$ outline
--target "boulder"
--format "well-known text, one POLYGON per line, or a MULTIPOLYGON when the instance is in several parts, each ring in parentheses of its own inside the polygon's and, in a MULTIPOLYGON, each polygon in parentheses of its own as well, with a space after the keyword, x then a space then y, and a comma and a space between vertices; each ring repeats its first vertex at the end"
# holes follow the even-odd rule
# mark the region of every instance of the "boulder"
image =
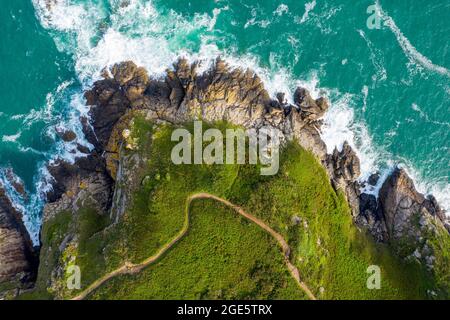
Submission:
POLYGON ((361 173, 360 166, 360 161, 355 152, 348 143, 349 142, 344 142, 341 152, 336 147, 331 155, 328 160, 332 168, 333 178, 340 185, 340 181, 349 182, 353 182, 357 180, 361 173))
POLYGON ((375 174, 371 174, 368 179, 368 184, 372 186, 376 186, 377 185, 380 178, 380 174, 378 173, 373 173, 375 174))
POLYGON ((295 104, 299 107, 303 118, 308 121, 316 121, 323 116, 329 107, 328 102, 325 98, 320 98, 316 100, 313 99, 308 91, 304 88, 298 87, 294 94, 294 100, 295 104))
POLYGON ((315 125, 311 124, 305 124, 301 118, 300 112, 297 110, 293 110, 290 114, 291 123, 293 134, 293 136, 300 145, 305 149, 311 152, 321 161, 325 159, 327 155, 327 150, 326 145, 322 139, 321 140, 319 129, 315 125))
POLYGON ((59 128, 57 128, 56 131, 57 135, 65 142, 70 142, 74 141, 77 137, 76 133, 71 130, 67 130, 59 128))
POLYGON ((114 79, 118 84, 118 85, 122 87, 126 85, 134 78, 135 74, 138 69, 137 65, 133 62, 129 61, 126 61, 119 64, 115 64, 111 69, 111 73, 114 79))

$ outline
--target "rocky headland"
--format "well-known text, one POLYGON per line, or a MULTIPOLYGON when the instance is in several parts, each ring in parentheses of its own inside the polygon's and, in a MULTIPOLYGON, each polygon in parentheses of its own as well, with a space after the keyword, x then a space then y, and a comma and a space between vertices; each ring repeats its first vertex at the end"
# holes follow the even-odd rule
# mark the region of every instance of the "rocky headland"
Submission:
POLYGON ((22 216, 12 204, 6 195, 4 187, 0 184, 0 298, 8 294, 13 295, 18 294, 20 289, 27 289, 33 286, 35 280, 37 268, 37 252, 33 246, 22 220, 22 216))
MULTIPOLYGON (((289 104, 281 92, 274 99, 270 97, 258 75, 250 70, 232 69, 223 60, 218 59, 208 72, 198 74, 196 62, 192 64, 181 58, 163 79, 151 79, 144 68, 136 66, 133 62, 124 62, 103 71, 103 80, 97 81, 85 95, 87 103, 91 108, 90 119, 81 119, 86 137, 94 147, 92 151, 80 146, 79 151, 86 154, 73 164, 60 161, 48 167, 54 178, 53 189, 48 195, 48 202, 44 208, 43 224, 61 211, 75 213, 85 202, 95 207, 99 213, 109 216, 114 223, 120 220, 130 200, 129 196, 120 185, 132 186, 141 183, 133 178, 139 167, 146 159, 135 154, 130 156, 121 151, 125 148, 133 148, 133 144, 123 132, 137 113, 157 123, 181 124, 197 119, 212 123, 222 120, 241 127, 259 129, 267 126, 279 129, 283 134, 283 143, 295 141, 313 154, 326 170, 334 190, 344 194, 351 209, 354 223, 363 231, 369 232, 377 242, 389 244, 399 256, 405 259, 415 259, 432 271, 434 266, 434 253, 429 242, 435 235, 450 232, 450 226, 443 211, 432 196, 425 196, 417 192, 411 179, 403 169, 397 167, 384 182, 378 197, 362 193, 358 178, 360 174, 360 160, 347 142, 341 150, 335 149, 332 154, 327 154, 326 146, 320 136, 321 118, 329 108, 326 98, 313 99, 305 88, 297 88, 294 94, 294 104, 289 104)), ((23 284, 12 289, 28 289, 36 271, 34 252, 20 218, 0 186, 0 285, 17 279, 23 284)), ((62 243, 61 253, 67 244, 76 241, 76 235, 68 233, 62 243)), ((73 133, 60 133, 67 140, 74 140, 73 133)), ((41 250, 41 265, 50 253, 41 250)), ((375 183, 378 177, 372 177, 368 183, 375 183)), ((62 267, 53 273, 61 273, 62 267)))

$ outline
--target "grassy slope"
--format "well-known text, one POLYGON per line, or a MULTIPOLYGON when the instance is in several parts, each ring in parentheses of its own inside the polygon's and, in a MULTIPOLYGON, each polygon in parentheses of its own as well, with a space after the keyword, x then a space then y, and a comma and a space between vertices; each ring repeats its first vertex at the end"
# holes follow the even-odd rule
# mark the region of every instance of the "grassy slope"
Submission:
MULTIPOLYGON (((349 210, 342 195, 336 195, 329 184, 324 171, 311 155, 298 147, 291 144, 283 155, 281 173, 276 178, 261 184, 253 191, 248 199, 239 199, 246 191, 237 189, 232 200, 241 204, 249 211, 258 213, 263 220, 267 221, 286 237, 294 249, 295 261, 301 273, 305 275, 307 283, 314 288, 324 287, 323 298, 336 299, 363 299, 418 298, 425 297, 427 287, 431 286, 430 280, 417 265, 411 264, 407 265, 394 257, 386 246, 375 245, 370 237, 360 232, 354 227, 349 210), (380 290, 368 290, 365 285, 369 275, 366 272, 369 265, 377 265, 381 267, 382 279, 380 290), (297 226, 291 221, 294 215, 300 217, 302 221, 297 226)), ((248 178, 243 176, 244 181, 248 178)))
MULTIPOLYGON (((94 222, 102 218, 94 213, 81 215, 88 224, 80 229, 84 234, 75 259, 82 271, 82 286, 86 286, 106 271, 110 271, 127 260, 137 263, 156 252, 159 247, 173 238, 182 227, 185 201, 190 194, 203 191, 218 195, 244 207, 246 211, 260 217, 288 239, 293 251, 293 259, 304 279, 319 298, 345 299, 350 298, 425 298, 427 288, 433 285, 429 277, 414 263, 406 265, 392 256, 388 248, 374 245, 370 238, 357 231, 353 224, 344 198, 332 190, 324 170, 312 155, 295 145, 289 145, 283 153, 280 173, 274 177, 261 177, 257 166, 241 165, 173 165, 170 159, 170 152, 175 143, 170 141, 171 127, 154 128, 143 119, 136 117, 133 126, 133 137, 138 138, 139 152, 148 155, 149 161, 139 174, 142 178, 141 187, 133 192, 133 205, 127 210, 122 222, 103 233, 96 233, 104 222, 94 222), (367 267, 373 264, 380 265, 382 272, 382 290, 366 289, 367 267), (293 216, 303 219, 298 225, 293 222, 293 216), (88 229, 89 223, 98 227, 88 229)), ((278 250, 271 239, 255 226, 249 225, 227 209, 205 200, 195 204, 192 228, 187 237, 157 263, 137 276, 122 276, 108 283, 94 294, 94 298, 284 298, 301 298, 301 294, 286 277, 286 271, 278 250), (236 276, 241 276, 242 285, 236 284, 236 276)), ((226 124, 218 124, 225 130, 226 124)), ((57 240, 52 246, 59 245, 57 240)))
POLYGON ((94 294, 92 298, 101 299, 286 299, 301 299, 305 297, 291 277, 284 264, 281 252, 274 239, 254 225, 241 218, 232 210, 212 201, 197 201, 192 208, 191 227, 187 236, 182 240, 158 262, 137 275, 124 276, 114 279, 94 294))
MULTIPOLYGON (((273 240, 255 226, 240 222, 236 214, 227 209, 201 210, 194 206, 192 224, 189 236, 179 244, 166 259, 176 260, 172 263, 162 263, 167 268, 159 268, 158 276, 150 276, 154 267, 150 268, 137 278, 133 285, 123 285, 120 279, 112 282, 105 287, 119 283, 112 293, 104 292, 101 296, 107 298, 210 298, 218 297, 227 298, 300 298, 304 296, 287 272, 279 249, 273 240), (174 284, 173 290, 162 290, 169 282, 174 284), (211 241, 214 231, 217 241, 211 241), (153 283, 152 289, 148 289, 148 283, 153 283), (271 272, 261 272, 262 268, 271 272), (166 277, 169 273, 174 277, 166 277), (188 258, 184 252, 189 252, 188 258), (216 249, 217 255, 213 254, 216 249)), ((162 245, 170 241, 179 231, 183 225, 185 204, 188 196, 196 192, 205 191, 221 195, 225 195, 219 190, 227 190, 232 184, 239 171, 239 165, 218 166, 198 165, 174 166, 169 158, 173 144, 170 140, 172 128, 166 127, 157 130, 151 147, 141 144, 139 150, 151 152, 150 159, 142 180, 142 186, 134 195, 134 204, 127 213, 122 227, 125 231, 127 247, 126 252, 128 259, 136 263, 155 253, 162 245)), ((136 135, 141 137, 140 141, 146 141, 145 125, 137 119, 135 126, 136 135)))

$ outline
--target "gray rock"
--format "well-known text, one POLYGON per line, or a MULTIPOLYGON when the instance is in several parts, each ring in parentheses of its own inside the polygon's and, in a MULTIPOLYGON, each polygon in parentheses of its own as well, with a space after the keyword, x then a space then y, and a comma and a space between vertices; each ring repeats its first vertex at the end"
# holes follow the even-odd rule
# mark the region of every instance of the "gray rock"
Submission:
POLYGON ((379 198, 380 204, 382 208, 390 243, 396 248, 398 253, 402 256, 412 255, 418 247, 422 258, 427 259, 423 254, 432 254, 426 248, 423 243, 424 239, 428 238, 429 233, 439 232, 438 228, 444 230, 444 222, 440 220, 438 213, 441 210, 436 206, 436 202, 426 198, 425 196, 417 191, 412 180, 403 169, 397 168, 384 183, 380 191, 379 198), (403 246, 406 242, 409 246, 403 246))
POLYGON ((358 226, 365 228, 369 231, 377 242, 385 242, 388 238, 386 224, 384 220, 382 209, 378 202, 376 196, 362 193, 359 198, 359 214, 355 220, 358 226))
POLYGON ((327 100, 323 98, 321 98, 314 100, 306 89, 300 87, 295 90, 294 96, 294 101, 296 105, 300 108, 303 119, 310 121, 315 121, 322 117, 328 109, 329 107, 327 100))
MULTIPOLYGON (((0 184, 0 286, 7 283, 15 289, 9 294, 18 293, 20 289, 26 289, 32 286, 37 272, 37 266, 36 253, 25 227, 22 222, 21 214, 13 207, 2 186, 0 184)), ((0 297, 8 293, 6 292, 0 292, 0 297)))
POLYGON ((375 173, 369 176, 368 181, 369 185, 374 186, 376 186, 380 178, 380 174, 379 173, 375 173))
POLYGON ((325 159, 325 164, 332 183, 335 189, 339 189, 344 192, 351 207, 353 216, 355 217, 359 215, 360 203, 359 205, 360 186, 357 180, 360 174, 360 163, 359 159, 354 151, 346 141, 341 150, 335 149, 332 155, 327 155, 325 159))

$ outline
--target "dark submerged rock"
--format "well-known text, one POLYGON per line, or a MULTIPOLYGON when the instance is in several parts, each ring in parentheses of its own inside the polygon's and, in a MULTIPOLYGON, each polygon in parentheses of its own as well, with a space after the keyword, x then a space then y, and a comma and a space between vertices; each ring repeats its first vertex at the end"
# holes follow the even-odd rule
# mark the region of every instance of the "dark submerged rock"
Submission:
POLYGON ((70 142, 74 141, 77 137, 77 135, 72 130, 68 130, 58 129, 57 127, 56 131, 57 135, 64 141, 66 142, 70 142))
POLYGON ((375 173, 371 175, 370 176, 368 180, 369 185, 374 186, 376 186, 377 185, 380 178, 380 174, 379 173, 375 173))

